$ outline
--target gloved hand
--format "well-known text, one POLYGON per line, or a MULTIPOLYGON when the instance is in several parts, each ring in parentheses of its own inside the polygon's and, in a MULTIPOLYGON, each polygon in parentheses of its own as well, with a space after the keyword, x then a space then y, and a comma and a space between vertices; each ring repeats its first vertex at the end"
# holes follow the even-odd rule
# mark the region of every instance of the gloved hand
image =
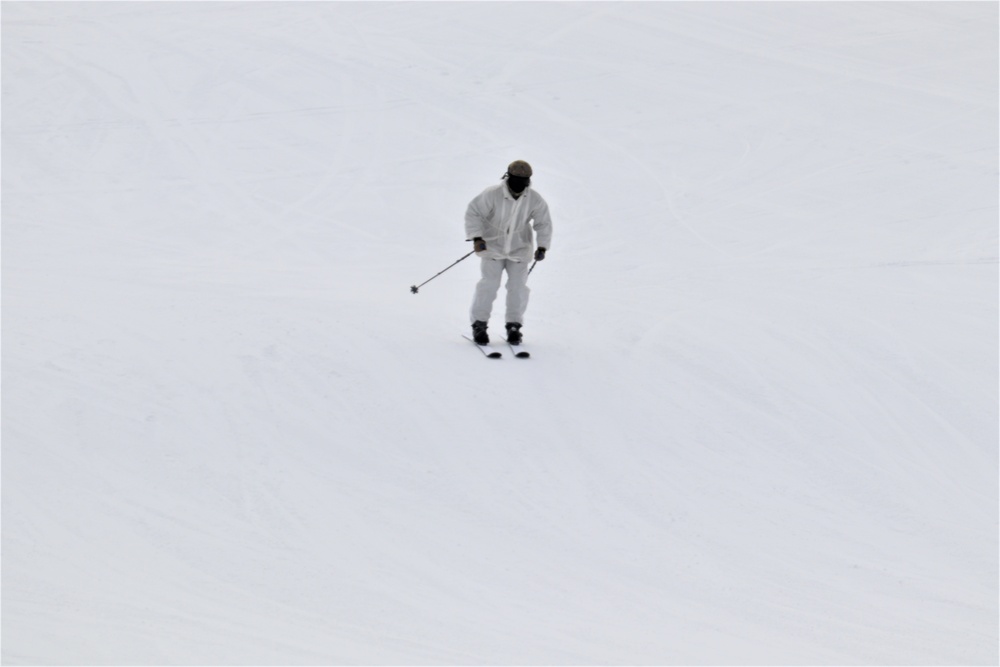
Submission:
POLYGON ((540 247, 535 251, 534 257, 535 261, 540 261, 545 260, 546 248, 540 247))
POLYGON ((484 239, 480 237, 476 237, 473 239, 474 247, 474 252, 484 252, 487 248, 486 243, 484 239))

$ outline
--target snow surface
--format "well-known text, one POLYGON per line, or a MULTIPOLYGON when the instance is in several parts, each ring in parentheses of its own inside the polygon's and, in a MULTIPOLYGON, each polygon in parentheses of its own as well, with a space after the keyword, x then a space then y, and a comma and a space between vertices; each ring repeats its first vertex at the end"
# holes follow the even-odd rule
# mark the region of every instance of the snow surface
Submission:
POLYGON ((2 660, 5 664, 622 663, 997 664, 998 649, 998 3, 29 3, 2 4, 3 274, 2 660), (465 253, 464 206, 514 159, 528 159, 555 218, 554 247, 530 278, 534 293, 524 331, 535 358, 487 361, 462 339, 478 260, 465 261, 413 295, 408 290, 465 253))

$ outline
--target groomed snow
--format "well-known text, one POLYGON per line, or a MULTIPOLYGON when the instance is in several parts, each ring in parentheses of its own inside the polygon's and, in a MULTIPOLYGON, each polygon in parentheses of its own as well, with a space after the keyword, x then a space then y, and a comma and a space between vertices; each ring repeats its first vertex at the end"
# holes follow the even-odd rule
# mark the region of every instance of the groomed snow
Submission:
MULTIPOLYGON (((2 3, 2 663, 12 664, 997 664, 998 625, 998 3, 74 3, 2 3), (523 329, 535 357, 486 361, 462 338, 479 260, 466 260, 413 295, 408 290, 464 254, 464 206, 517 158, 530 161, 555 219, 554 247, 532 275, 533 300, 523 329)), ((499 304, 491 332, 503 330, 499 304)))

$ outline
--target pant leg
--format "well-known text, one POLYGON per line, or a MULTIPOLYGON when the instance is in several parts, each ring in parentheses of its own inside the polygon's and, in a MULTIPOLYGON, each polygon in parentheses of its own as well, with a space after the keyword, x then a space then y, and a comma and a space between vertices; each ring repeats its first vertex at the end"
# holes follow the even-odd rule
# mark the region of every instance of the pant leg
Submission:
POLYGON ((481 321, 488 322, 501 282, 504 265, 504 261, 488 258, 481 258, 481 278, 475 288, 474 297, 470 313, 470 322, 481 321))
POLYGON ((506 322, 523 323, 525 312, 527 308, 531 289, 526 284, 530 265, 526 262, 517 262, 509 260, 504 264, 507 272, 506 295, 506 322))

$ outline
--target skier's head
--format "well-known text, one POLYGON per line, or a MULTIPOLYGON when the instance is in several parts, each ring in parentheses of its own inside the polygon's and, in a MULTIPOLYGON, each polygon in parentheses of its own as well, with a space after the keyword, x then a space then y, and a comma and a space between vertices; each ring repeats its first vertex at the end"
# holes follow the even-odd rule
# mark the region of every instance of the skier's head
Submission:
POLYGON ((507 181, 507 184, 512 193, 518 194, 524 191, 524 189, 530 185, 530 178, 532 175, 532 169, 529 163, 522 160, 516 160, 509 165, 504 177, 507 181))

